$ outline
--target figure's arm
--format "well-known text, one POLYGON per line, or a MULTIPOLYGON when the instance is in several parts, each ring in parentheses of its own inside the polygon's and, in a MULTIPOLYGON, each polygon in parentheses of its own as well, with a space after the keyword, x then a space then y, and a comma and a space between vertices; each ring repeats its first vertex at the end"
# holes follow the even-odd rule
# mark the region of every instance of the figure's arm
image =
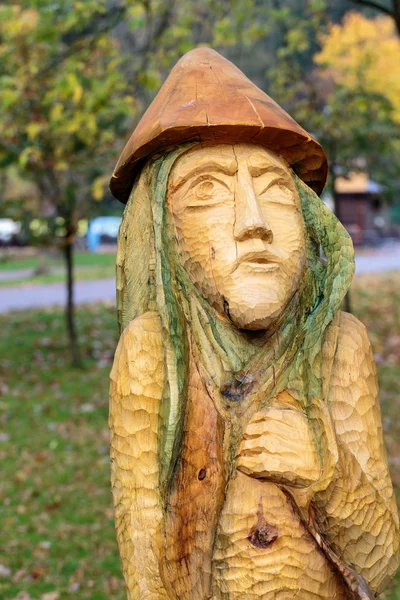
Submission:
POLYGON ((384 589, 397 570, 399 555, 399 539, 397 511, 385 453, 378 393, 376 368, 366 330, 356 318, 346 313, 342 313, 338 343, 332 374, 329 404, 337 441, 339 457, 331 483, 325 490, 317 493, 313 501, 320 533, 338 558, 360 574, 375 592, 384 589))
POLYGON ((159 488, 158 455, 158 441, 160 434, 160 421, 161 403, 164 381, 164 367, 160 318, 155 312, 144 314, 129 325, 122 334, 117 349, 111 374, 110 399, 111 459, 112 483, 118 544, 128 591, 129 600, 160 600, 168 597, 160 578, 159 565, 163 544, 162 522, 163 518, 159 488))

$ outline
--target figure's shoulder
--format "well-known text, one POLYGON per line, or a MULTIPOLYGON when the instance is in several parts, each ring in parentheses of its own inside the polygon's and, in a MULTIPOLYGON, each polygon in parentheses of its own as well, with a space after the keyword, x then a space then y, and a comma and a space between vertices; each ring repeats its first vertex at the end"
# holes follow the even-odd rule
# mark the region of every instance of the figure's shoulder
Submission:
POLYGON ((141 315, 129 323, 123 331, 120 338, 129 339, 131 338, 135 339, 139 338, 143 335, 150 334, 157 334, 161 335, 161 318, 157 311, 150 311, 141 315))
POLYGON ((340 361, 356 368, 361 366, 362 362, 366 361, 374 364, 371 346, 365 325, 352 314, 341 311, 339 318, 339 328, 337 344, 336 361, 340 361))
POLYGON ((366 328, 357 318, 347 312, 341 312, 339 320, 339 327, 336 352, 333 365, 332 378, 333 397, 346 403, 355 404, 361 402, 375 404, 378 391, 376 367, 366 328))
POLYGON ((160 364, 163 359, 162 326, 160 317, 157 312, 146 312, 129 323, 122 333, 115 354, 113 367, 110 376, 111 380, 117 380, 123 371, 128 371, 131 377, 144 373, 153 374, 161 369, 160 364))
POLYGON ((368 339, 367 332, 365 325, 358 319, 352 314, 344 311, 340 311, 339 318, 339 339, 347 336, 354 337, 355 335, 355 341, 362 342, 364 339, 368 339))

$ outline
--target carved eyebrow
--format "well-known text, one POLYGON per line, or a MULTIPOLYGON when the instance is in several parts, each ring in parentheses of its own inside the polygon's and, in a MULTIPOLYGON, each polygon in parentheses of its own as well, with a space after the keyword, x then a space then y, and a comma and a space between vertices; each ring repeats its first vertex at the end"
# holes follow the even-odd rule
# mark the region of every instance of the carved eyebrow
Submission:
POLYGON ((290 174, 283 168, 276 165, 269 164, 265 165, 257 166, 250 163, 248 168, 250 173, 253 178, 256 178, 266 173, 270 172, 274 173, 278 177, 284 178, 288 180, 291 180, 290 174))
POLYGON ((213 161, 209 161, 202 164, 198 164, 192 168, 186 171, 182 168, 183 172, 179 175, 172 176, 172 191, 175 191, 195 176, 198 176, 208 172, 221 172, 232 177, 237 171, 237 163, 233 159, 219 163, 213 161))
POLYGON ((286 181, 282 176, 281 174, 277 173, 274 175, 276 176, 271 179, 260 193, 261 196, 264 192, 265 192, 271 187, 277 183, 277 182, 282 181, 285 183, 286 183, 286 181))

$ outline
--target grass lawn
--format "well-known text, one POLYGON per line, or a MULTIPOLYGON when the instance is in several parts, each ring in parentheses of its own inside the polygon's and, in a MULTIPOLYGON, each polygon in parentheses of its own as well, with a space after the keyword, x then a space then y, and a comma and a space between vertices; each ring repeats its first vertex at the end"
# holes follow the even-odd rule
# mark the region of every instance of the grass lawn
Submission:
MULTIPOLYGON (((111 266, 115 266, 115 256, 116 252, 104 253, 100 254, 81 251, 75 251, 74 256, 76 266, 86 267, 111 266)), ((0 271, 11 271, 21 269, 36 269, 38 265, 38 256, 20 257, 18 254, 8 255, 4 253, 0 256, 0 271)), ((64 267, 64 261, 61 253, 51 249, 46 256, 46 263, 48 267, 64 267)))
MULTIPOLYGON (((108 412, 108 376, 117 338, 116 320, 113 308, 101 305, 79 307, 78 318, 86 369, 80 372, 69 367, 62 313, 58 308, 1 315, 0 364, 0 467, 3 482, 0 494, 0 519, 2 523, 0 562, 0 597, 6 600, 57 599, 126 600, 115 538, 109 477, 107 416, 108 412)), ((400 320, 400 273, 358 277, 353 285, 352 300, 354 313, 367 325, 379 368, 383 420, 391 470, 398 495, 400 490, 400 320)), ((393 600, 400 598, 400 577, 383 598, 393 600)))
MULTIPOLYGON (((0 292, 2 287, 17 286, 23 288, 24 285, 41 284, 48 284, 61 282, 66 283, 66 275, 62 272, 57 272, 44 275, 31 276, 22 278, 0 280, 0 292)), ((85 280, 83 281, 111 278, 115 277, 115 257, 112 265, 102 265, 90 267, 78 267, 75 271, 74 280, 76 281, 85 280)))
MULTIPOLYGON (((60 282, 65 282, 66 278, 65 271, 65 264, 60 253, 52 250, 46 258, 46 265, 50 272, 39 276, 33 274, 38 265, 38 257, 36 256, 17 258, 15 254, 9 258, 0 258, 0 292, 2 287, 45 284, 60 282), (9 279, 1 277, 21 269, 26 270, 33 270, 31 275, 9 279)), ((109 253, 100 254, 85 252, 76 252, 74 261, 75 267, 75 280, 91 280, 115 277, 116 250, 109 253)))

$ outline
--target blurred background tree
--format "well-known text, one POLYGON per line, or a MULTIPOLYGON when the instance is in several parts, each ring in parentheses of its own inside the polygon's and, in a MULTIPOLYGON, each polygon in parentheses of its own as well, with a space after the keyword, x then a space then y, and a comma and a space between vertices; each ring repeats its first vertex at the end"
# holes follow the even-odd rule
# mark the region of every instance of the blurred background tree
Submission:
MULTIPOLYGON (((121 58, 116 40, 106 32, 110 24, 106 18, 106 3, 64 1, 58 4, 51 1, 42 0, 38 2, 21 2, 0 6, 0 61, 2 74, 0 86, 0 110, 2 114, 0 125, 0 163, 3 168, 14 164, 21 175, 33 181, 38 191, 37 214, 49 215, 62 220, 63 232, 63 248, 66 264, 68 294, 66 313, 72 358, 76 365, 81 364, 73 315, 73 248, 79 218, 88 214, 90 201, 102 198, 102 190, 105 179, 104 171, 109 162, 117 140, 125 131, 125 118, 136 110, 135 100, 128 92, 128 86, 119 67, 121 58)), ((108 15, 112 23, 115 15, 108 15)))
MULTIPOLYGON (((282 104, 292 116, 318 139, 328 155, 330 174, 328 185, 336 206, 336 177, 357 170, 366 170, 370 176, 383 184, 388 197, 398 190, 400 174, 400 159, 398 154, 400 131, 398 115, 399 95, 396 91, 400 80, 400 43, 396 37, 392 21, 388 18, 382 18, 371 21, 359 13, 349 13, 340 24, 331 24, 326 2, 322 0, 308 3, 301 16, 296 17, 295 23, 282 16, 283 43, 277 51, 277 62, 268 70, 269 84, 276 100, 282 104), (316 52, 315 39, 320 43, 316 52), (386 69, 387 75, 380 76, 386 69)), ((335 213, 341 218, 337 207, 335 213)))

